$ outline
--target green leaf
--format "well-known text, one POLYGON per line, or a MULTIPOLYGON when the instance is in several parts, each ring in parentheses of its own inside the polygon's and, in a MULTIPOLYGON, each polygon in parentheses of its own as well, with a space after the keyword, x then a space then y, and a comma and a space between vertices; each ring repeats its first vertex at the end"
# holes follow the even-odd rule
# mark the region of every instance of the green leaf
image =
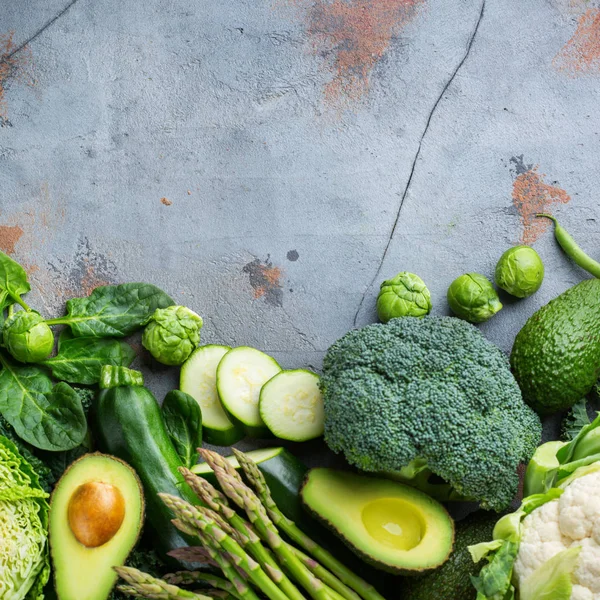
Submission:
POLYGON ((101 369, 99 384, 100 389, 109 389, 114 387, 127 386, 144 386, 143 375, 140 371, 117 366, 104 365, 101 369))
POLYGON ((174 304, 173 300, 164 292, 154 285, 142 283, 128 283, 124 284, 98 287, 91 293, 89 297, 72 299, 67 302, 67 316, 47 321, 49 325, 64 324, 69 325, 73 334, 78 337, 124 337, 141 328, 145 322, 149 319, 157 308, 164 308, 174 304))
POLYGON ((128 367, 133 361, 136 355, 135 351, 126 343, 120 340, 91 337, 78 337, 70 339, 61 339, 58 354, 45 360, 41 363, 51 368, 53 377, 72 383, 87 384, 96 384, 100 379, 101 366, 107 365, 128 367))
POLYGON ((17 302, 26 308, 20 296, 30 291, 30 287, 26 271, 15 261, 6 254, 0 251, 0 287, 8 293, 12 298, 12 302, 17 302))
POLYGON ((169 436, 184 465, 190 468, 198 462, 198 455, 197 448, 202 446, 202 417, 200 407, 194 398, 188 394, 174 389, 166 395, 161 408, 164 423, 169 436))
POLYGON ((40 449, 56 451, 69 450, 79 445, 85 437, 87 430, 87 424, 79 396, 68 384, 60 382, 53 387, 50 378, 38 368, 33 366, 17 366, 0 355, 4 368, 0 375, 0 412, 23 440, 40 449))
POLYGON ((574 440, 580 432, 582 428, 590 424, 587 408, 587 402, 586 398, 582 398, 572 406, 563 420, 561 426, 561 439, 568 442, 574 440))
POLYGON ((477 598, 489 600, 503 600, 507 594, 513 590, 511 581, 513 569, 519 547, 519 543, 513 540, 506 540, 490 559, 489 563, 483 567, 478 577, 471 577, 472 582, 478 593, 477 598))
POLYGON ((521 585, 519 591, 520 600, 570 600, 572 592, 572 575, 578 563, 578 558, 582 547, 572 547, 557 554, 538 567, 521 585))

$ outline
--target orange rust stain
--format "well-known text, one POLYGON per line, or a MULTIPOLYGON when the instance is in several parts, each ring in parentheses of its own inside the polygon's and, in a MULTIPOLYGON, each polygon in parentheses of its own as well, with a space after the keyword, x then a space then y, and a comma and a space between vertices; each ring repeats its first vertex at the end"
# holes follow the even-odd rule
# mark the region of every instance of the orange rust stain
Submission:
MULTIPOLYGON (((333 72, 333 78, 324 88, 324 96, 327 104, 339 106, 357 101, 369 92, 371 71, 388 49, 393 36, 403 29, 415 16, 426 0, 317 0, 308 7, 307 20, 307 32, 313 39, 315 54, 332 58, 330 65, 333 72)), ((287 0, 296 4, 300 2, 304 3, 308 0, 287 0)))
POLYGON ((26 47, 15 54, 12 53, 18 48, 14 42, 14 31, 9 31, 8 33, 0 34, 0 120, 7 118, 8 108, 5 97, 6 85, 9 79, 19 80, 31 86, 34 86, 34 80, 27 72, 27 67, 32 63, 31 51, 26 47))
POLYGON ((537 213, 548 212, 550 205, 558 203, 568 203, 571 199, 567 192, 560 188, 544 183, 544 176, 538 173, 538 167, 534 166, 519 174, 514 181, 512 195, 513 203, 519 214, 522 226, 521 243, 530 245, 536 241, 540 235, 545 232, 550 223, 548 219, 535 218, 537 213))
POLYGON ((281 280, 283 275, 282 270, 278 267, 273 265, 269 259, 263 262, 256 258, 244 266, 242 272, 249 274, 249 282, 253 290, 253 295, 254 299, 263 298, 268 305, 282 307, 283 291, 281 280))
POLYGON ((15 246, 23 234, 23 229, 17 225, 13 226, 0 226, 0 250, 8 254, 13 254, 15 250, 15 246))
POLYGON ((166 206, 170 206, 172 205, 172 201, 171 201, 165 197, 164 197, 162 198, 161 199, 161 203, 166 206))
POLYGON ((88 264, 79 284, 76 289, 71 290, 76 296, 83 295, 88 296, 96 288, 102 286, 109 285, 110 283, 97 274, 93 266, 88 264))
POLYGON ((577 76, 589 73, 600 74, 600 8, 590 8, 579 17, 577 28, 574 34, 553 60, 554 67, 573 76, 577 76))

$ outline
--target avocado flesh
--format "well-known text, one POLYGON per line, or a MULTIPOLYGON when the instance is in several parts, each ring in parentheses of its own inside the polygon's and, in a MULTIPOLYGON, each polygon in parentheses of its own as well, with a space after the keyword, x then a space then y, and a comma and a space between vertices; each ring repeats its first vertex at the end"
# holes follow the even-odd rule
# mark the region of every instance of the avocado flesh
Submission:
POLYGON ((304 505, 311 513, 333 531, 358 555, 366 562, 380 569, 395 573, 418 572, 436 568, 446 561, 452 549, 454 534, 454 523, 442 505, 420 491, 396 482, 323 468, 310 470, 303 486, 301 494, 304 505))
POLYGON ((577 401, 590 392, 597 380, 600 372, 600 279, 592 279, 581 282, 549 302, 530 317, 515 339, 510 359, 512 369, 526 402, 539 413, 543 415, 568 409, 577 401))
POLYGON ((52 495, 49 522, 50 543, 56 593, 59 600, 106 600, 118 577, 112 567, 123 565, 136 543, 143 524, 144 502, 141 485, 134 471, 125 463, 111 456, 99 454, 88 454, 73 463, 60 479, 52 495), (69 524, 69 506, 74 494, 82 485, 100 482, 117 488, 124 500, 125 514, 122 523, 112 538, 102 545, 88 548, 78 541, 69 524))

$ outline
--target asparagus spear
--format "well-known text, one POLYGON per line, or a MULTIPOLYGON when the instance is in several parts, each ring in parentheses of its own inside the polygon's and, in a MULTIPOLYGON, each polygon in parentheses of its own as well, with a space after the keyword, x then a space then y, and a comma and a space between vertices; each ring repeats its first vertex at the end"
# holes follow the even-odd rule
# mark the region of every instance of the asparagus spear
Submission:
POLYGON ((198 571, 180 571, 168 574, 164 576, 164 580, 168 583, 174 585, 192 585, 198 583, 204 583, 217 589, 222 590, 237 598, 242 598, 238 594, 233 584, 227 580, 212 574, 198 571))
MULTIPOLYGON (((191 488, 205 504, 223 516, 233 527, 246 534, 250 541, 246 548, 261 565, 268 564, 277 568, 277 564, 269 552, 263 547, 258 538, 254 539, 251 525, 237 513, 229 507, 227 497, 215 488, 205 479, 195 474, 184 466, 178 469, 191 488)), ((286 544, 309 570, 327 586, 333 589, 346 600, 361 600, 358 595, 317 562, 289 544, 286 544)), ((293 600, 300 600, 304 598, 297 589, 283 574, 284 579, 279 584, 283 591, 293 600)))
POLYGON ((248 480, 256 492, 272 520, 288 537, 316 559, 339 578, 342 582, 354 590, 365 600, 385 600, 375 589, 372 585, 360 578, 332 555, 300 530, 293 521, 287 518, 276 505, 272 497, 263 475, 254 462, 243 453, 234 448, 233 451, 248 480))
POLYGON ((159 494, 165 505, 173 511, 177 518, 198 531, 208 540, 226 552, 238 568, 242 569, 248 576, 248 578, 272 600, 288 600, 288 598, 267 575, 256 561, 250 557, 240 545, 229 535, 219 527, 214 518, 215 512, 205 507, 195 507, 178 497, 167 494, 159 494))
POLYGON ((185 480, 191 488, 205 504, 224 518, 230 526, 245 536, 247 543, 242 545, 263 568, 269 567, 269 573, 290 600, 306 600, 301 592, 280 569, 276 561, 264 547, 250 524, 233 510, 229 506, 226 496, 217 490, 206 480, 196 475, 186 468, 180 466, 179 470, 185 480))
POLYGON ((172 522, 179 530, 191 536, 197 536, 207 551, 212 561, 218 566, 233 585, 236 591, 237 596, 246 600, 256 600, 258 598, 254 592, 246 583, 247 575, 238 568, 227 553, 223 552, 219 545, 215 543, 210 537, 205 535, 202 531, 195 529, 188 524, 179 519, 173 519, 172 522))
POLYGON ((203 457, 213 470, 219 482, 224 493, 241 508, 245 510, 248 517, 258 533, 268 544, 278 557, 282 564, 304 588, 314 600, 331 600, 332 595, 320 580, 311 573, 301 562, 283 541, 257 496, 243 483, 239 475, 224 458, 216 453, 203 449, 199 449, 203 457))
POLYGON ((128 567, 114 567, 114 569, 120 577, 126 581, 128 585, 117 586, 119 590, 126 594, 151 600, 211 600, 208 596, 187 591, 159 579, 153 577, 136 569, 128 567))

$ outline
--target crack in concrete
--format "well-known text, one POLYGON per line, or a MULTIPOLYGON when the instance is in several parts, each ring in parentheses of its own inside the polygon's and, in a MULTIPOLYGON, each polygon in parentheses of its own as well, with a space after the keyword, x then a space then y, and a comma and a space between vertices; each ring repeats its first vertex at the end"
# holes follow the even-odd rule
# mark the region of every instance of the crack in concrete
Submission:
POLYGON ((24 49, 29 44, 39 37, 44 32, 71 9, 79 0, 71 0, 63 9, 47 22, 32 35, 8 54, 0 58, 0 64, 8 62, 12 57, 24 49))
POLYGON ((402 195, 395 219, 382 255, 375 273, 364 292, 354 316, 353 322, 353 326, 357 325, 358 318, 367 295, 380 273, 398 225, 403 206, 412 182, 418 160, 421 154, 423 142, 428 132, 433 117, 446 92, 465 63, 470 53, 484 15, 486 0, 483 0, 481 6, 478 18, 474 28, 470 36, 466 47, 466 51, 444 86, 441 92, 434 103, 430 111, 414 157, 405 189, 402 195))

